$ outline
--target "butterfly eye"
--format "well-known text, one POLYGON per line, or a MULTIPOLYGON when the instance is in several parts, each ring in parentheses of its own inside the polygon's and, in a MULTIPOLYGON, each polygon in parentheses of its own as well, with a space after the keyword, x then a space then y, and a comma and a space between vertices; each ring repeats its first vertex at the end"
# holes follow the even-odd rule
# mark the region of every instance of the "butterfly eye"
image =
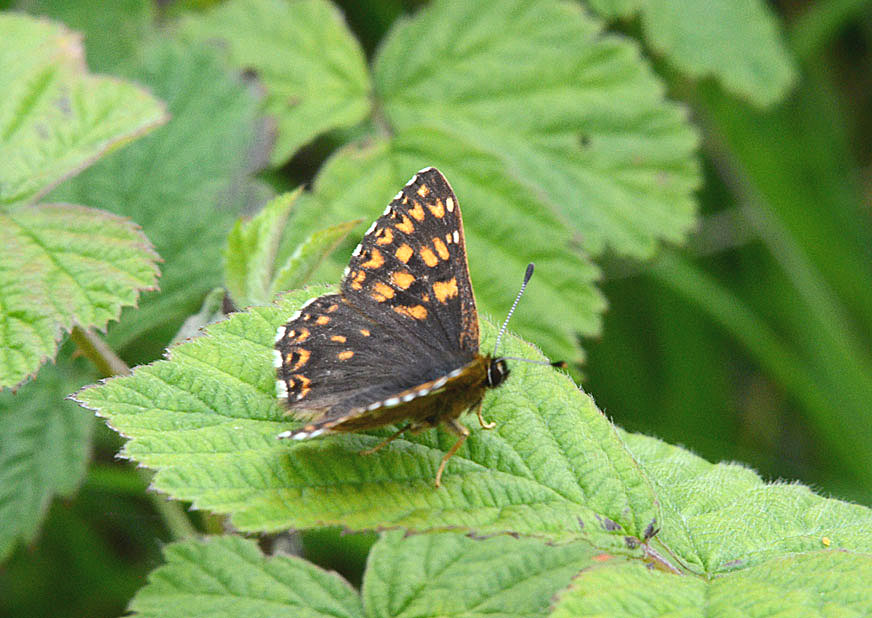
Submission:
POLYGON ((492 388, 500 385, 509 376, 509 370, 505 361, 506 360, 500 358, 492 360, 488 368, 487 381, 488 386, 492 388))

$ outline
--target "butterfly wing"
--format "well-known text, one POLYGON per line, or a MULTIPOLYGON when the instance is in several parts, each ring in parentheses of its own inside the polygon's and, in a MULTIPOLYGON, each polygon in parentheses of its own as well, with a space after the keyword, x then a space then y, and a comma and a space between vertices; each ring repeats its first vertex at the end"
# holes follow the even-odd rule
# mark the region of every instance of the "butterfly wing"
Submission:
POLYGON ((433 353, 456 357, 462 352, 466 361, 478 352, 479 332, 476 308, 467 262, 461 212, 456 196, 444 176, 434 168, 426 168, 414 176, 394 198, 381 216, 372 225, 354 252, 342 285, 342 292, 354 305, 396 331, 403 332, 433 353))
POLYGON ((308 437, 322 432, 356 415, 366 415, 401 393, 430 393, 430 389, 416 387, 434 383, 473 362, 478 352, 478 320, 468 270, 460 211, 457 199, 444 177, 434 168, 426 168, 413 177, 370 228, 352 256, 340 293, 312 299, 278 331, 276 340, 277 394, 299 418, 313 419, 303 430, 287 432, 282 437, 308 437))

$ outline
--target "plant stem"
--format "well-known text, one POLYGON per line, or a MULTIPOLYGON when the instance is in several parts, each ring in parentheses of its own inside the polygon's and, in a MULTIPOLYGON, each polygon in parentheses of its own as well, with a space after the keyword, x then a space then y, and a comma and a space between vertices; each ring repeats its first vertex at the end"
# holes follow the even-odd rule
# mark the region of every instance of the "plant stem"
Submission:
MULTIPOLYGON (((130 374, 130 368, 99 335, 75 325, 71 332, 71 337, 80 352, 91 361, 101 374, 105 377, 130 374)), ((146 491, 146 494, 161 517, 174 540, 179 540, 196 536, 198 533, 179 503, 169 501, 163 496, 154 491, 146 491)), ((136 472, 144 485, 149 486, 152 480, 153 474, 145 469, 137 469, 136 472)), ((97 482, 108 480, 105 471, 97 476, 97 482)), ((119 485, 114 478, 110 483, 103 483, 109 487, 113 487, 117 490, 119 485)))
POLYGON ((126 375, 130 373, 130 368, 102 339, 91 331, 75 326, 71 332, 71 337, 81 353, 93 363, 102 376, 108 377, 115 375, 126 375))

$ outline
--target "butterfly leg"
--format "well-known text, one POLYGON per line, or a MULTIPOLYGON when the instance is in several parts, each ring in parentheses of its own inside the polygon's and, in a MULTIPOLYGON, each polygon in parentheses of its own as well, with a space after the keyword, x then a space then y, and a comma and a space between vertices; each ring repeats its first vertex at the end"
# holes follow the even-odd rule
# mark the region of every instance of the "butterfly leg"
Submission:
POLYGON ((448 461, 457 451, 462 445, 470 434, 470 430, 455 419, 450 419, 446 421, 446 425, 449 430, 459 436, 458 440, 444 456, 438 469, 435 480, 435 487, 438 488, 441 486, 441 478, 445 467, 448 461))
POLYGON ((373 448, 364 450, 360 452, 360 455, 368 455, 372 454, 376 452, 400 436, 404 432, 410 428, 410 425, 405 425, 393 434, 381 442, 373 448))
POLYGON ((476 413, 479 421, 482 428, 486 430, 494 429, 498 424, 495 422, 487 422, 483 419, 482 412, 482 403, 480 400, 476 407, 476 413))

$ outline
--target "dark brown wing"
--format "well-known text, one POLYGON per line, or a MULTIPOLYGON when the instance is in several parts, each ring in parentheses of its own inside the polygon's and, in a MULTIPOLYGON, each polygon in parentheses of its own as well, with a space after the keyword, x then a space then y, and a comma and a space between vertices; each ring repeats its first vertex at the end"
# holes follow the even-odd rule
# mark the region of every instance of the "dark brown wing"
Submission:
POLYGON ((304 430, 285 432, 281 437, 303 438, 315 435, 355 415, 363 415, 397 399, 401 405, 416 397, 429 394, 440 379, 454 375, 478 356, 478 322, 467 263, 460 210, 455 195, 442 175, 433 168, 427 168, 414 176, 371 227, 353 255, 339 295, 328 295, 311 300, 278 331, 276 342, 277 392, 296 416, 313 420, 304 430))

